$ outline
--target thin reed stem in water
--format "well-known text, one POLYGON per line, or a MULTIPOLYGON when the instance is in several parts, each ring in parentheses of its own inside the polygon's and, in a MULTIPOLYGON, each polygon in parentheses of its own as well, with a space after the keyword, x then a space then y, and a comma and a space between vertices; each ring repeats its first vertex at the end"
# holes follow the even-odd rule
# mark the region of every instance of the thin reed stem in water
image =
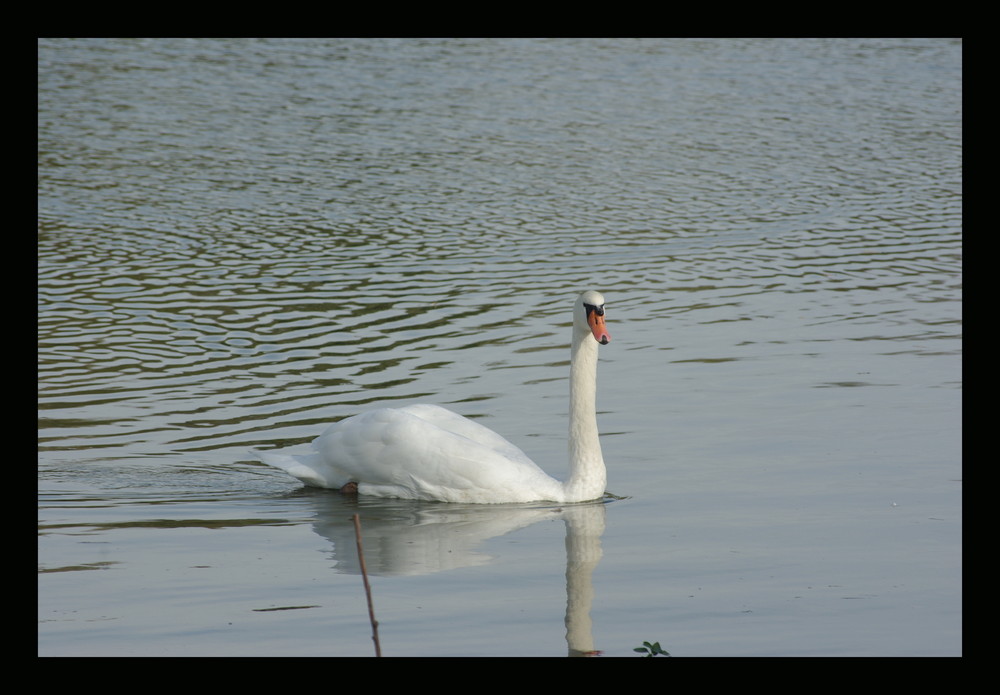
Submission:
POLYGON ((372 627, 372 637, 375 647, 376 656, 380 658, 381 654, 380 643, 378 633, 378 622, 375 618, 372 595, 368 578, 364 556, 359 515, 354 513, 353 519, 361 571, 363 579, 368 605, 369 616, 372 627))

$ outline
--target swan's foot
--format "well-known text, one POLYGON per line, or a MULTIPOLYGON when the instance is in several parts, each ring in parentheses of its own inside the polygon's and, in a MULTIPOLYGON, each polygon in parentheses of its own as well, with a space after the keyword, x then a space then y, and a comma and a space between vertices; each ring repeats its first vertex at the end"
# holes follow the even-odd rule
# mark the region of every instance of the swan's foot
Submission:
POLYGON ((358 483, 353 481, 346 483, 346 484, 340 488, 340 493, 347 495, 358 495, 358 483))

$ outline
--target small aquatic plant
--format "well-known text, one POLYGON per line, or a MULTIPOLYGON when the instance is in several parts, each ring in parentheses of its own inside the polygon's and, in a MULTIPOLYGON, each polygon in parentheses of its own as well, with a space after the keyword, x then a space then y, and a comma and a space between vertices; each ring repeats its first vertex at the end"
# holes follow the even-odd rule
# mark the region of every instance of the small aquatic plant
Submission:
POLYGON ((648 657, 651 657, 659 655, 670 656, 668 652, 662 649, 659 642, 651 643, 645 640, 642 647, 633 648, 633 651, 644 654, 648 657))

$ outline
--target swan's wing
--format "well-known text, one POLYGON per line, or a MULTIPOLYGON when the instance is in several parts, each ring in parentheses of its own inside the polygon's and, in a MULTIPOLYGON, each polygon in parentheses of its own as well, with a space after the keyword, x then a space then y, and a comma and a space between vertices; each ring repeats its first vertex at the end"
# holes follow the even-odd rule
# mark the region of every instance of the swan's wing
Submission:
POLYGON ((491 449, 512 460, 520 461, 534 465, 533 461, 519 448, 494 431, 476 422, 443 407, 431 404, 415 404, 399 409, 405 412, 412 414, 447 431, 460 435, 491 449))
POLYGON ((375 495, 462 502, 506 502, 558 499, 562 485, 550 477, 513 445, 484 427, 437 406, 413 406, 402 409, 383 409, 366 412, 335 424, 313 442, 325 467, 345 473, 359 484, 361 492, 375 495))

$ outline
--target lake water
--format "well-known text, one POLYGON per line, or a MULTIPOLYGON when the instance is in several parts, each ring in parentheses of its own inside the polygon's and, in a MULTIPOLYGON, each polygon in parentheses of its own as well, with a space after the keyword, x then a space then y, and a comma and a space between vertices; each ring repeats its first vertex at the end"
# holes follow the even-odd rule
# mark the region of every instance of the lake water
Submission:
POLYGON ((374 649, 351 516, 359 514, 382 652, 388 656, 555 656, 593 652, 634 658, 643 641, 657 642, 674 656, 953 656, 962 654, 962 248, 962 43, 954 40, 414 40, 44 40, 38 44, 38 382, 39 428, 38 652, 42 655, 371 656, 374 649), (372 407, 425 401, 443 404, 504 434, 557 478, 565 474, 569 305, 585 287, 605 293, 612 344, 600 348, 599 419, 612 499, 586 505, 461 506, 346 497, 310 488, 251 459, 247 450, 304 446, 329 423, 372 407))

